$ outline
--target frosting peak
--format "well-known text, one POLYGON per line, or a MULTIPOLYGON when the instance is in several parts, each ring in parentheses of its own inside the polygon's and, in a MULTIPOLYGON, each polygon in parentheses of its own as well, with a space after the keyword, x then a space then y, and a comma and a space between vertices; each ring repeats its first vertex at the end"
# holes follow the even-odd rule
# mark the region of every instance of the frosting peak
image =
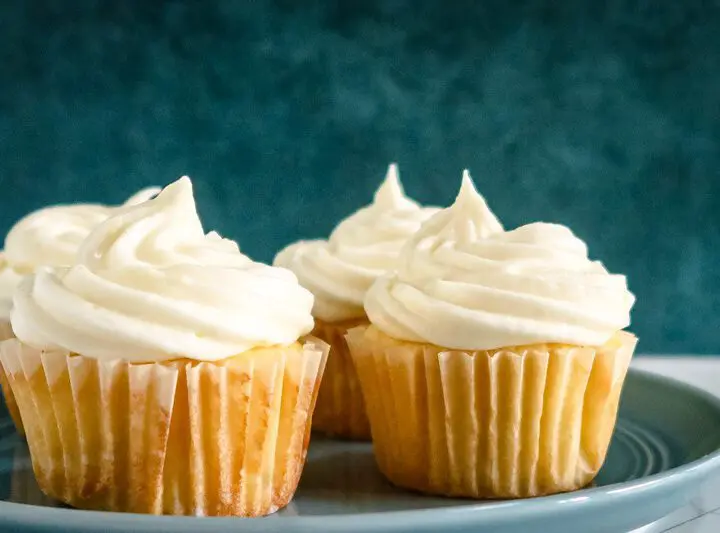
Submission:
POLYGON ((460 189, 455 201, 447 210, 437 216, 432 227, 423 229, 417 237, 422 238, 425 233, 433 233, 437 231, 439 239, 456 240, 460 242, 470 242, 503 231, 503 227, 495 215, 489 208, 484 198, 477 190, 469 173, 468 169, 464 170, 460 189), (435 228, 435 224, 440 225, 442 219, 442 227, 438 232, 435 228))
POLYGON ((93 269, 103 268, 114 269, 125 267, 148 266, 154 268, 170 267, 180 264, 199 264, 234 266, 247 264, 251 260, 240 253, 236 242, 220 237, 216 232, 205 234, 195 206, 192 183, 188 177, 184 176, 164 189, 153 200, 139 204, 126 206, 92 232, 79 249, 76 262, 93 269))
POLYGON ((387 271, 396 268, 399 251, 409 237, 417 231, 422 223, 439 210, 435 208, 422 207, 406 196, 400 182, 396 164, 391 164, 385 178, 375 194, 373 203, 361 209, 338 224, 327 240, 300 241, 289 246, 277 254, 273 264, 287 267, 297 275, 300 283, 315 295, 314 317, 331 322, 364 317, 363 300, 366 292, 375 279, 387 271))
POLYGON ((403 249, 398 270, 379 279, 366 294, 365 309, 370 321, 390 336, 405 340, 429 343, 452 349, 482 350, 549 342, 583 345, 602 345, 618 331, 628 326, 634 297, 628 290, 625 276, 609 274, 602 264, 588 258, 586 245, 567 228, 556 224, 534 223, 506 232, 501 231, 499 224, 468 179, 464 179, 463 186, 455 204, 430 219, 403 249))
POLYGON ((214 233, 205 234, 196 210, 190 180, 184 177, 164 189, 156 198, 140 204, 124 207, 98 226, 84 242, 77 255, 77 264, 67 269, 40 268, 23 282, 15 295, 11 320, 17 337, 29 345, 45 349, 60 349, 90 357, 145 362, 184 358, 200 360, 218 360, 261 346, 290 344, 312 329, 312 295, 300 286, 292 272, 254 262, 239 252, 237 244, 214 233))
POLYGON ((151 199, 157 195, 162 189, 158 187, 149 187, 140 190, 129 198, 123 205, 127 206, 132 205, 136 205, 142 203, 151 199))
POLYGON ((374 200, 371 206, 381 211, 384 210, 415 209, 419 206, 406 196, 399 178, 399 174, 397 164, 391 163, 388 168, 385 179, 377 190, 374 195, 374 200))

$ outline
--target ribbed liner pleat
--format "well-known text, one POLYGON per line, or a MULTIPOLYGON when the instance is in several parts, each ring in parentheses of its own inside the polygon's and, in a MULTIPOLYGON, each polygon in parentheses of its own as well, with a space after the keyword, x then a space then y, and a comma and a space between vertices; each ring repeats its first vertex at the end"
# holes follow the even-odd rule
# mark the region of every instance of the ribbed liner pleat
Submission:
POLYGON ((321 385, 313 420, 313 429, 328 436, 356 440, 371 440, 370 430, 361 389, 355 368, 344 337, 349 329, 367 323, 367 319, 334 323, 317 320, 312 335, 328 343, 332 348, 321 385))
POLYGON ((375 455, 381 472, 394 484, 430 493, 479 498, 521 498, 574 490, 590 482, 602 466, 614 426, 621 389, 637 339, 629 333, 620 332, 606 345, 600 348, 567 346, 550 344, 470 353, 393 340, 372 326, 350 329, 347 338, 363 390, 373 435, 375 455))
MULTIPOLYGON (((7 409, 15 426, 17 433, 21 436, 25 435, 24 428, 20 414, 14 395, 5 374, 2 369, 2 364, 0 361, 0 390, 3 395, 7 409)), ((0 321, 0 342, 5 340, 14 338, 14 334, 11 325, 9 321, 0 321)))
POLYGON ((36 351, 13 339, 0 345, 0 359, 24 417, 28 420, 28 442, 39 487, 50 496, 79 508, 159 514, 258 516, 268 514, 286 505, 294 494, 306 457, 313 408, 328 351, 328 345, 313 338, 303 346, 257 350, 215 364, 181 361, 153 364, 129 364, 121 361, 101 362, 80 356, 36 351))

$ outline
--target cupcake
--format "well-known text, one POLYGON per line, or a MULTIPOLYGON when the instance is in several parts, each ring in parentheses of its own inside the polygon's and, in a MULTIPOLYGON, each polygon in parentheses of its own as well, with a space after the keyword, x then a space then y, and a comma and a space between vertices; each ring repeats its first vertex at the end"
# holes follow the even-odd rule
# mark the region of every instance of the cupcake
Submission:
MULTIPOLYGON (((73 204, 48 207, 31 213, 15 224, 6 237, 4 252, 0 252, 0 340, 12 338, 13 334, 9 320, 13 292, 25 274, 31 273, 39 266, 64 266, 73 264, 78 247, 93 228, 106 219, 112 212, 112 207, 96 204, 73 204)), ((22 435, 24 431, 14 398, 2 372, 0 372, 0 386, 5 396, 7 406, 18 432, 22 435)), ((159 188, 148 188, 140 191, 127 200, 126 205, 138 204, 150 198, 159 192, 159 188)))
POLYGON ((365 307, 371 325, 350 330, 347 337, 367 406, 377 462, 382 473, 395 485, 432 494, 477 498, 524 498, 574 490, 589 484, 602 466, 613 430, 622 386, 637 339, 623 330, 630 322, 629 314, 634 301, 624 276, 611 274, 599 263, 588 259, 586 245, 564 226, 536 222, 511 231, 488 232, 496 220, 466 174, 455 204, 428 220, 403 249, 397 271, 379 279, 366 294, 365 307))
POLYGON ((190 180, 183 177, 146 203, 121 209, 98 226, 81 245, 74 265, 68 268, 40 268, 24 279, 15 293, 10 321, 17 338, 0 344, 0 358, 23 418, 35 475, 41 489, 52 498, 81 509, 159 514, 257 516, 272 513, 291 501, 304 465, 314 404, 327 353, 327 344, 304 336, 313 329, 313 298, 290 271, 253 262, 239 252, 237 245, 213 232, 205 234, 197 214, 190 180))
POLYGON ((390 165, 385 179, 375 194, 374 201, 340 223, 326 240, 301 241, 289 246, 277 254, 273 264, 290 269, 298 276, 299 282, 316 296, 313 311, 315 326, 313 335, 329 343, 332 348, 321 387, 313 422, 313 429, 326 435, 359 440, 370 440, 370 430, 358 381, 344 337, 349 328, 367 324, 363 303, 366 292, 376 279, 395 266, 399 251, 407 239, 418 230, 422 222, 438 210, 433 208, 423 208, 405 196, 399 180, 396 165, 390 165))

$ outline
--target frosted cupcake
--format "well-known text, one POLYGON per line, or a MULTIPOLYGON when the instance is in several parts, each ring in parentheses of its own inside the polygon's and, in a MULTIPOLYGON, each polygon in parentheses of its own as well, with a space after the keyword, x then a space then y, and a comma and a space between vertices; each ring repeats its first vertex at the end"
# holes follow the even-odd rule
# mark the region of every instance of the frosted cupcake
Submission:
MULTIPOLYGON (((34 212, 24 217, 12 227, 6 238, 4 252, 0 252, 0 341, 14 336, 9 321, 13 292, 25 274, 32 273, 38 266, 65 266, 73 264, 79 245, 96 226, 111 215, 113 208, 98 204, 73 204, 48 207, 34 212)), ((0 372, 0 385, 5 396, 7 406, 19 433, 23 434, 24 430, 12 393, 5 380, 2 372, 0 372)), ((133 205, 143 202, 159 192, 159 188, 148 188, 140 191, 127 200, 126 205, 133 205)))
POLYGON ((189 178, 183 178, 162 191, 153 201, 122 209, 97 227, 80 247, 75 265, 69 268, 41 268, 25 279, 16 292, 10 322, 17 337, 0 344, 0 357, 26 426, 28 443, 38 484, 47 495, 78 508, 158 514, 260 516, 284 507, 293 496, 304 464, 313 408, 327 353, 324 342, 303 338, 313 328, 312 297, 288 270, 255 263, 240 253, 236 244, 213 233, 205 234, 197 214, 189 178))
POLYGON ((274 264, 288 268, 296 274, 301 284, 315 295, 313 313, 316 323, 313 335, 329 343, 332 349, 323 380, 313 421, 313 429, 327 435, 362 440, 370 439, 370 430, 357 377, 344 338, 348 329, 367 323, 363 302, 367 290, 378 277, 395 267, 399 251, 407 239, 418 230, 422 222, 438 211, 434 208, 423 208, 405 196, 395 165, 391 165, 384 181, 375 194, 373 203, 361 209, 338 225, 327 240, 300 241, 287 247, 276 256, 274 264))
POLYGON ((379 279, 369 291, 364 303, 371 325, 351 330, 347 337, 365 397, 378 467, 393 484, 433 494, 479 498, 517 498, 544 495, 581 488, 592 481, 603 463, 614 427, 621 389, 636 342, 635 336, 621 330, 630 324, 629 312, 634 302, 624 276, 611 274, 599 263, 588 259, 586 245, 563 225, 533 223, 508 232, 486 233, 494 217, 466 174, 456 203, 430 219, 403 249, 398 272, 379 279))

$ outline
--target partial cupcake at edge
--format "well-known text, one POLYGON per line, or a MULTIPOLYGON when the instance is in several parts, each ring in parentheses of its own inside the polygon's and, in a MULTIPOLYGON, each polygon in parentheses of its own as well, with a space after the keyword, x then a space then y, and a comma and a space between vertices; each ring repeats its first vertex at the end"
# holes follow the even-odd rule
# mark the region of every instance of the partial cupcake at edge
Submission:
POLYGON ((621 390, 637 339, 626 330, 634 300, 624 276, 609 273, 600 262, 589 260, 586 244, 561 224, 533 223, 505 232, 466 173, 456 203, 430 218, 402 249, 396 271, 380 277, 367 292, 363 305, 370 323, 350 329, 346 337, 365 400, 378 468, 395 485, 432 494, 477 498, 523 498, 576 490, 591 482, 603 464, 615 424, 621 390))
POLYGON ((313 309, 315 324, 313 335, 329 343, 332 348, 323 379, 313 420, 313 430, 329 436, 357 440, 370 440, 371 434, 360 387, 344 336, 350 328, 368 324, 363 304, 366 293, 375 280, 395 267, 400 250, 410 236, 416 232, 424 221, 437 212, 437 208, 423 207, 406 196, 399 179, 397 165, 391 164, 371 203, 339 223, 327 240, 300 241, 289 246, 277 254, 273 264, 288 268, 296 274, 300 283, 315 295, 315 303, 313 309))
POLYGON ((80 247, 73 265, 68 268, 41 267, 22 281, 14 297, 11 321, 16 338, 1 343, 0 358, 25 424, 34 473, 41 489, 49 496, 78 508, 155 514, 263 516, 284 507, 294 496, 309 444, 311 418, 328 351, 327 343, 306 336, 313 328, 313 297, 288 270, 256 263, 240 253, 237 244, 213 232, 205 234, 196 211, 190 179, 183 178, 163 190, 155 199, 119 210, 93 230, 80 247))
MULTIPOLYGON (((98 204, 72 204, 47 207, 26 215, 12 227, 5 240, 4 250, 0 254, 0 341, 14 337, 10 323, 10 312, 12 305, 12 295, 24 275, 32 273, 40 266, 67 266, 73 264, 79 246, 94 228, 110 216, 114 208, 109 206, 98 204)), ((6 382, 3 372, 0 370, 0 386, 4 395, 9 412, 19 434, 24 435, 23 424, 11 389, 6 382)), ((136 193, 126 201, 125 206, 141 203, 159 192, 160 188, 150 187, 136 193)))

